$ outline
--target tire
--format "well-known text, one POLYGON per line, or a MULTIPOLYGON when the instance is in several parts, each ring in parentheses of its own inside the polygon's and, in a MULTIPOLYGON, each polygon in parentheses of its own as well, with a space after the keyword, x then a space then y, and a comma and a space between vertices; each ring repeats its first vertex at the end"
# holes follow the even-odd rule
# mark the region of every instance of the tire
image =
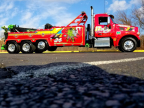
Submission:
POLYGON ((54 51, 58 48, 55 46, 51 46, 53 47, 48 47, 48 50, 50 51, 54 51))
POLYGON ((41 53, 45 51, 46 51, 48 46, 47 41, 38 41, 36 44, 36 48, 35 53, 41 53))
POLYGON ((121 52, 125 52, 123 51, 121 46, 118 46, 118 48, 121 52))
POLYGON ((7 49, 8 53, 12 54, 16 54, 20 52, 20 44, 19 46, 16 42, 12 41, 10 42, 8 42, 6 46, 6 51, 7 49))
POLYGON ((133 52, 137 47, 137 43, 135 39, 130 37, 127 37, 123 39, 120 41, 119 47, 118 47, 120 51, 125 52, 133 52))
POLYGON ((24 41, 23 43, 22 41, 21 48, 21 52, 24 53, 33 53, 35 49, 35 46, 29 41, 24 41))

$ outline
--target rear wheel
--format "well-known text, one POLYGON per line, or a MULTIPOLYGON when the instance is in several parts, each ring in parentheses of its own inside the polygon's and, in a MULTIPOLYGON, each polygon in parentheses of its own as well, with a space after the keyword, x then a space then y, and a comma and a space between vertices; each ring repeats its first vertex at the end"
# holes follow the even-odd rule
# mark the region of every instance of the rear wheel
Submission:
POLYGON ((36 49, 35 53, 42 53, 42 52, 47 50, 47 47, 48 45, 46 41, 38 41, 36 44, 36 49))
POLYGON ((22 53, 33 53, 34 49, 35 51, 35 46, 29 41, 24 41, 23 43, 22 41, 21 48, 22 53))
POLYGON ((125 37, 127 38, 122 39, 119 45, 121 46, 118 47, 120 51, 125 52, 132 52, 136 49, 137 45, 137 43, 135 39, 130 37, 125 37))
POLYGON ((7 51, 12 54, 15 54, 20 52, 20 45, 19 45, 15 42, 8 42, 6 48, 7 51))

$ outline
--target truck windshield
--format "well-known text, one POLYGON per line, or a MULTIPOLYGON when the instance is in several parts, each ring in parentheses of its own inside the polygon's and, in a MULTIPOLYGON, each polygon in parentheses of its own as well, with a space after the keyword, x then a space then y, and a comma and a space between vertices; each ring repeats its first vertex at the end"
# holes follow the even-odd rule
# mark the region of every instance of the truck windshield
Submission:
POLYGON ((114 20, 114 18, 110 17, 114 24, 116 24, 114 20))

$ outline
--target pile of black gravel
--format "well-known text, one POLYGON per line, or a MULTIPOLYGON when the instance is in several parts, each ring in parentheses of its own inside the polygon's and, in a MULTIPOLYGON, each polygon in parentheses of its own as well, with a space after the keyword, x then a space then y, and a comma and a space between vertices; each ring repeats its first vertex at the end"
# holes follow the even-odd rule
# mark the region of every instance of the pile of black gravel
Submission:
POLYGON ((33 78, 25 80, 15 81, 10 82, 0 83, 0 108, 107 108, 105 107, 112 108, 144 108, 144 80, 141 80, 137 78, 113 74, 110 74, 103 70, 95 66, 94 66, 83 68, 79 69, 75 69, 70 71, 65 71, 58 73, 55 75, 49 75, 44 78, 33 78))

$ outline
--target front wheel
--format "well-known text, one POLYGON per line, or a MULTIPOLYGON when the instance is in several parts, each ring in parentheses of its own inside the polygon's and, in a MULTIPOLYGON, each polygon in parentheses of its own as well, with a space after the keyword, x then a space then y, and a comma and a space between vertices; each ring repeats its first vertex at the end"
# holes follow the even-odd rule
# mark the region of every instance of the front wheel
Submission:
POLYGON ((132 52, 136 49, 137 45, 137 43, 135 39, 130 37, 125 37, 127 38, 122 39, 120 43, 118 48, 119 48, 120 51, 125 52, 132 52))

